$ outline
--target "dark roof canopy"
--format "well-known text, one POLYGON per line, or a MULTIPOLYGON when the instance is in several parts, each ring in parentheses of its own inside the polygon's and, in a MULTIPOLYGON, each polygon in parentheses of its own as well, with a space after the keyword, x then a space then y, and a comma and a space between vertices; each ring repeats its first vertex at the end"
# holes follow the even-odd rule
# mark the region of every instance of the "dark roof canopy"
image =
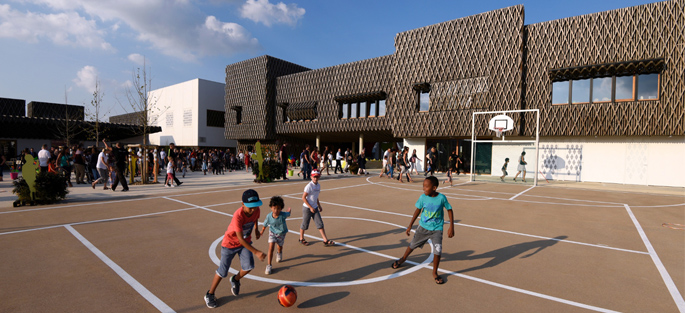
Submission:
POLYGON ((417 83, 412 86, 412 88, 416 91, 420 91, 424 93, 428 92, 431 90, 431 86, 430 83, 426 82, 422 82, 424 83, 417 83))
POLYGON ((646 74, 659 73, 665 68, 665 60, 662 58, 658 59, 652 59, 644 60, 602 64, 574 67, 555 69, 550 69, 548 75, 553 82, 580 79, 594 78, 616 76, 622 76, 640 74, 646 74))
MULTIPOLYGON (((64 139, 67 126, 66 120, 62 119, 18 116, 0 115, 0 134, 5 138, 42 139, 64 139)), ((121 124, 99 122, 100 134, 100 138, 106 138, 109 140, 114 141, 142 135, 141 126, 121 124)), ((92 140, 95 121, 69 120, 69 131, 74 133, 73 139, 79 141, 92 140)), ((147 133, 152 133, 161 132, 161 127, 157 126, 150 126, 147 133)))

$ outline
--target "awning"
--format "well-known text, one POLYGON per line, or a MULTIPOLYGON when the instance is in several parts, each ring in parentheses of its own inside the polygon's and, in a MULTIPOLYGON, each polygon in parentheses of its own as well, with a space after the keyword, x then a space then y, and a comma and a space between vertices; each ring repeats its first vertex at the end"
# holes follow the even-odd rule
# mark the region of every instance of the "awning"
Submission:
POLYGON ((658 59, 654 59, 613 63, 564 68, 556 69, 551 69, 548 74, 552 82, 594 78, 617 76, 623 76, 639 74, 645 74, 660 73, 665 66, 665 60, 662 58, 658 59))
POLYGON ((286 108, 286 114, 290 120, 312 120, 316 119, 317 115, 316 106, 317 108, 317 102, 313 101, 314 102, 310 102, 296 103, 288 104, 286 108))
MULTIPOLYGON (((4 138, 41 139, 64 139, 66 136, 66 129, 69 128, 70 136, 74 135, 73 139, 78 141, 91 140, 94 135, 94 121, 72 120, 67 121, 63 119, 0 115, 0 135, 4 138)), ((99 127, 100 138, 106 138, 113 141, 142 135, 142 131, 140 126, 123 124, 100 122, 99 127)), ((161 126, 148 126, 148 134, 162 132, 161 126)))
POLYGON ((421 82, 423 83, 418 83, 414 84, 412 88, 416 91, 419 91, 425 93, 430 91, 431 90, 431 86, 430 83, 426 82, 421 82))

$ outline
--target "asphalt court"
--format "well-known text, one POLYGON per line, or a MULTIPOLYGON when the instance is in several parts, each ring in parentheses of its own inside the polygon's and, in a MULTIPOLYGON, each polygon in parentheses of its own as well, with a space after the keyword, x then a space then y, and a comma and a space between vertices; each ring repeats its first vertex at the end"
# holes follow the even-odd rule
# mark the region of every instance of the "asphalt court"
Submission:
MULTIPOLYGON (((322 177, 320 198, 326 233, 339 245, 325 248, 313 223, 307 232, 308 248, 297 243, 302 211, 301 195, 306 182, 295 180, 266 184, 220 185, 191 190, 180 187, 170 193, 51 206, 0 209, 0 242, 2 270, 0 312, 57 312, 90 311, 113 312, 208 311, 202 299, 217 267, 220 240, 234 212, 239 208, 242 192, 250 187, 258 191, 264 202, 260 222, 269 211, 268 200, 272 195, 283 195, 286 207, 292 207, 284 249, 284 262, 274 264, 272 275, 264 275, 265 262, 256 261, 256 269, 242 281, 241 295, 232 296, 229 281, 222 281, 217 291, 219 311, 259 309, 270 311, 284 311, 276 302, 276 290, 284 283, 296 284, 298 301, 293 309, 322 311, 401 312, 420 310, 484 312, 506 311, 511 312, 685 312, 685 232, 661 226, 665 223, 685 224, 685 197, 642 193, 476 182, 470 183, 460 176, 451 188, 442 184, 438 191, 445 194, 454 208, 455 238, 444 238, 440 272, 447 282, 437 286, 431 278, 432 258, 429 246, 416 250, 399 271, 389 268, 393 260, 401 256, 411 239, 403 233, 414 211, 414 204, 422 192, 421 179, 412 184, 376 177, 322 177)), ((267 251, 267 238, 254 239, 256 249, 267 251)), ((240 266, 234 259, 233 269, 240 266)))

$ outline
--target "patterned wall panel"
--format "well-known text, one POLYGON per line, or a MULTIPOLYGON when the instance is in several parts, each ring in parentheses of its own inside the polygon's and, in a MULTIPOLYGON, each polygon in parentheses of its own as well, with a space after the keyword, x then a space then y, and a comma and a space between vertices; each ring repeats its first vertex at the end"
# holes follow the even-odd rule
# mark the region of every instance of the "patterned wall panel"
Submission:
MULTIPOLYGON (((394 92, 389 95, 388 104, 394 137, 433 137, 470 136, 472 111, 511 110, 518 109, 521 99, 523 29, 524 25, 524 8, 519 5, 412 30, 398 34, 395 38, 395 48, 393 73, 394 81, 394 92), (475 81, 486 81, 487 90, 471 100, 468 107, 449 110, 444 110, 444 105, 434 106, 427 112, 418 112, 418 93, 411 87, 415 84, 425 83, 441 85, 455 85, 467 78, 475 81)), ((486 127, 481 127, 477 135, 492 134, 486 127)), ((485 125, 487 121, 485 117, 479 122, 485 125)), ((518 126, 513 131, 520 131, 518 126)))
POLYGON ((25 116, 26 112, 26 100, 21 99, 0 98, 0 115, 17 116, 25 116))
MULTIPOLYGON (((625 136, 684 135, 685 113, 684 107, 685 97, 685 3, 681 1, 667 1, 540 23, 527 26, 526 54, 526 93, 524 107, 541 109, 541 136, 625 136), (653 59, 664 58, 665 64, 661 77, 660 100, 567 105, 552 105, 552 83, 548 74, 554 69, 653 59)), ((532 134, 533 129, 528 128, 525 133, 532 134)), ((526 124, 535 123, 531 118, 526 124)))
POLYGON ((84 120, 84 106, 50 103, 33 101, 28 103, 27 108, 27 117, 40 117, 49 118, 64 119, 68 116, 72 120, 84 120))
POLYGON ((225 97, 226 113, 226 126, 225 137, 232 139, 271 139, 275 138, 274 124, 276 77, 309 70, 309 69, 293 63, 268 56, 258 57, 226 66, 226 93, 225 97), (237 112, 234 107, 241 107, 241 125, 237 124, 237 112))
POLYGON ((109 117, 109 121, 110 123, 114 123, 132 125, 141 125, 141 112, 134 112, 132 113, 128 113, 109 117))
POLYGON ((343 96, 359 94, 367 94, 375 95, 382 91, 387 94, 392 93, 392 72, 393 56, 390 55, 295 74, 279 77, 277 81, 277 103, 317 103, 317 116, 316 120, 284 122, 283 109, 276 109, 276 132, 285 135, 321 135, 324 140, 338 134, 347 134, 352 137, 360 133, 376 133, 378 137, 391 138, 390 125, 387 116, 342 119, 339 115, 339 103, 335 99, 343 96))

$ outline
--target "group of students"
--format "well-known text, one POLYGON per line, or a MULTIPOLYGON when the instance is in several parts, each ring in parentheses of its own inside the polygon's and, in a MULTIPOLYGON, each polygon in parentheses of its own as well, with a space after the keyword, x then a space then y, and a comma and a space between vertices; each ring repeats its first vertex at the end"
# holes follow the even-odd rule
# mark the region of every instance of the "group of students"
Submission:
POLYGON ((334 168, 334 174, 341 173, 347 173, 351 164, 356 163, 358 167, 357 175, 367 175, 369 174, 366 168, 367 159, 364 148, 358 155, 353 154, 351 149, 348 149, 343 152, 340 147, 334 157, 333 152, 328 146, 324 147, 324 151, 322 153, 318 147, 311 147, 307 144, 300 154, 300 171, 297 173, 298 177, 302 176, 304 180, 311 180, 311 175, 310 174, 312 170, 320 168, 320 172, 326 171, 327 175, 330 175, 330 168, 333 167, 332 160, 336 161, 334 168), (345 168, 342 167, 343 160, 345 160, 345 168))
MULTIPOLYGON (((237 274, 230 277, 231 291, 234 296, 239 296, 242 278, 255 268, 254 255, 262 261, 268 258, 265 274, 269 275, 272 271, 272 260, 275 247, 277 247, 276 262, 283 262, 283 248, 285 237, 288 232, 286 220, 291 214, 290 208, 284 210, 283 198, 276 196, 272 197, 269 204, 271 212, 265 217, 261 231, 257 228, 260 217, 260 207, 263 203, 255 190, 249 189, 242 194, 242 205, 234 214, 222 240, 220 264, 213 277, 210 288, 203 297, 208 308, 215 308, 217 304, 215 293, 220 282, 227 277, 231 262, 236 255, 240 258, 241 269, 237 274), (252 233, 253 229, 257 240, 264 234, 266 229, 269 229, 268 240, 269 248, 268 255, 252 246, 252 233)), ((391 267, 396 270, 405 262, 414 249, 423 247, 429 240, 434 255, 432 276, 436 284, 443 284, 445 280, 437 273, 441 257, 444 220, 444 210, 448 211, 449 222, 448 238, 454 237, 454 218, 451 206, 444 195, 437 192, 439 182, 436 177, 430 176, 423 181, 423 193, 415 204, 416 209, 405 232, 408 237, 416 220, 420 215, 419 225, 410 244, 401 258, 392 263, 391 267)), ((311 172, 311 180, 305 187, 302 196, 302 222, 300 226, 298 243, 308 247, 309 243, 303 236, 308 227, 313 219, 322 237, 324 246, 332 246, 337 244, 327 237, 321 216, 322 208, 319 196, 321 189, 319 182, 320 172, 314 168, 311 172)))

